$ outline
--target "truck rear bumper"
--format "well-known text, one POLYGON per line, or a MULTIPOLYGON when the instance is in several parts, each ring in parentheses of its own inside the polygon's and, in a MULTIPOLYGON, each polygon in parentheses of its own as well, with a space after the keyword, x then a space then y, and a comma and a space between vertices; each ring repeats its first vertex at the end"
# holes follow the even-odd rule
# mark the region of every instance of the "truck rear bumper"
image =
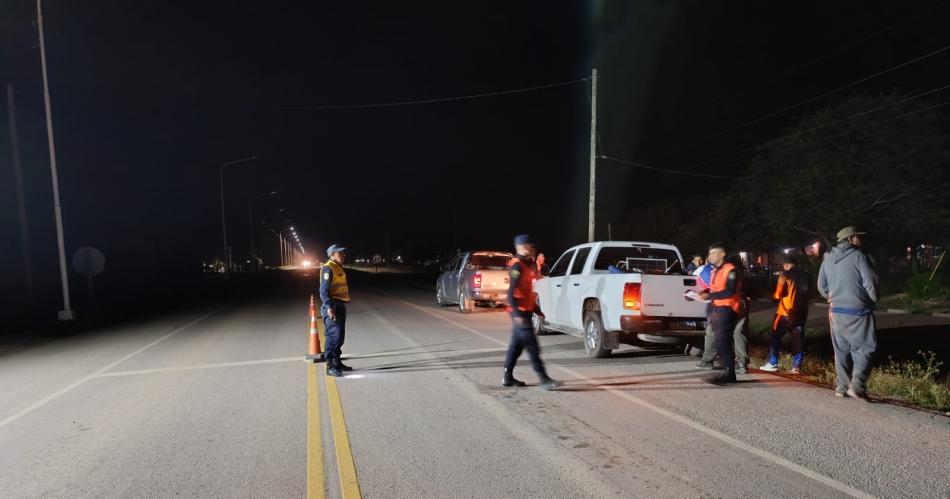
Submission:
POLYGON ((508 291, 506 290, 473 290, 471 294, 471 299, 478 301, 486 301, 501 302, 506 300, 508 291))
POLYGON ((647 316, 635 316, 623 315, 621 319, 621 330, 626 333, 631 333, 655 336, 674 337, 681 337, 685 338, 705 335, 706 318, 651 317, 647 316))

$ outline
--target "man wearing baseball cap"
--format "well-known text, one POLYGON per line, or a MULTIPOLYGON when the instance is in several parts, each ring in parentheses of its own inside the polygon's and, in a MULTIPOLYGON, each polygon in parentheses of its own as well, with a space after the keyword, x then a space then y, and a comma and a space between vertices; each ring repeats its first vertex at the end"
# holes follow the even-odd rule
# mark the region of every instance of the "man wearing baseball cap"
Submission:
POLYGON ((346 256, 347 249, 343 246, 334 244, 326 251, 329 259, 321 268, 319 289, 321 301, 321 313, 325 326, 325 351, 327 366, 326 375, 336 377, 343 376, 343 371, 353 370, 348 366, 344 365, 341 360, 341 348, 345 338, 346 312, 346 306, 351 300, 349 295, 347 278, 343 266, 346 256))
POLYGON ((540 356, 540 348, 532 327, 532 314, 539 314, 543 318, 537 302, 533 287, 535 279, 539 278, 539 265, 536 257, 538 252, 529 235, 523 234, 515 237, 514 241, 516 256, 509 262, 509 275, 508 310, 512 319, 512 335, 506 356, 502 385, 506 387, 522 387, 526 384, 513 376, 513 370, 522 352, 526 350, 542 387, 547 390, 555 390, 562 383, 549 377, 540 356))
POLYGON ((873 313, 878 296, 877 291, 877 277, 867 257, 860 249, 865 232, 858 232, 854 226, 842 228, 837 234, 837 245, 826 254, 821 266, 818 279, 818 292, 830 302, 830 326, 835 358, 837 380, 835 395, 839 397, 847 396, 867 402, 866 385, 872 356, 876 349, 875 317, 873 313))

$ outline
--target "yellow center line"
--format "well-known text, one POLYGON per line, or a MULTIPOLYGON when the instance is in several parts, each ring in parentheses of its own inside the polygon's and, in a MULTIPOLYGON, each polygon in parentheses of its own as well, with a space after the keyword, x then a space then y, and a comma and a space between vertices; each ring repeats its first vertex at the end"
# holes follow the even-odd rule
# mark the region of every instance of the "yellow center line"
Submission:
MULTIPOLYGON (((341 488, 341 498, 346 499, 361 499, 361 493, 358 481, 352 452, 348 437, 342 405, 335 377, 324 376, 326 384, 331 423, 341 488)), ((322 321, 318 321, 318 332, 322 341, 325 336, 325 327, 322 321)))
POLYGON ((308 382, 307 452, 307 499, 323 499, 325 495, 324 467, 323 460, 322 429, 320 420, 319 397, 316 380, 317 376, 316 364, 309 363, 307 372, 308 382))
POLYGON ((339 473, 341 489, 341 495, 343 499, 357 499, 362 498, 356 474, 355 466, 346 428, 342 406, 335 377, 325 376, 330 410, 330 415, 339 473))

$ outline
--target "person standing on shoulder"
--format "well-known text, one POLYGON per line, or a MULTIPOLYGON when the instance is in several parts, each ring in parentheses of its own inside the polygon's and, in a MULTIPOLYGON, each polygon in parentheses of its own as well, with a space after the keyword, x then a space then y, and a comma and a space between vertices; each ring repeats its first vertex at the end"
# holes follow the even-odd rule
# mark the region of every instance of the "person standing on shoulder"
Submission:
POLYGON ((513 370, 523 350, 527 350, 530 359, 542 387, 547 390, 555 390, 562 382, 551 379, 547 374, 540 356, 540 347, 532 327, 532 314, 541 312, 538 308, 533 287, 535 280, 540 277, 538 263, 535 259, 537 254, 536 246, 532 243, 529 235, 517 235, 514 240, 516 255, 509 263, 508 311, 512 319, 512 335, 507 352, 502 383, 506 387, 524 387, 525 383, 513 377, 513 370))
POLYGON ((321 314, 324 320, 326 337, 325 345, 327 366, 326 375, 337 377, 343 376, 343 372, 353 370, 341 362, 341 350, 345 337, 346 315, 346 305, 351 301, 349 293, 346 274, 343 267, 346 257, 346 248, 339 245, 333 245, 326 251, 329 259, 321 268, 320 281, 321 314))
POLYGON ((832 341, 834 348, 837 380, 835 396, 841 397, 847 396, 867 402, 866 384, 871 368, 871 360, 877 345, 874 310, 878 298, 877 289, 877 277, 867 257, 861 250, 863 232, 858 232, 852 225, 837 232, 838 244, 827 253, 821 265, 818 280, 818 292, 830 302, 829 317, 832 341))
POLYGON ((791 374, 800 374, 803 360, 803 350, 804 330, 808 315, 808 295, 810 277, 804 270, 800 269, 795 259, 790 256, 786 256, 783 265, 783 271, 779 277, 773 297, 778 303, 776 313, 772 325, 769 350, 769 362, 758 369, 772 373, 778 371, 779 352, 782 338, 787 331, 791 335, 792 341, 792 363, 791 374))
POLYGON ((710 288, 699 294, 703 300, 711 300, 711 304, 708 314, 708 321, 715 336, 715 342, 719 357, 724 367, 724 372, 711 381, 715 384, 736 383, 734 340, 734 329, 739 319, 744 312, 739 283, 739 274, 734 265, 726 261, 726 249, 724 244, 717 243, 710 246, 707 261, 714 266, 710 288))

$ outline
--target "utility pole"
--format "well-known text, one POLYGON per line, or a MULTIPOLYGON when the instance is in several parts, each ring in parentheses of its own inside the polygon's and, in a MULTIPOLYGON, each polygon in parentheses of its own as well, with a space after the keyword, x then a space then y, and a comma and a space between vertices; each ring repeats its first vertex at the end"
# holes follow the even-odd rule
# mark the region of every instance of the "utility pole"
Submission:
POLYGON ((250 246, 252 262, 252 267, 256 272, 257 268, 257 260, 254 235, 253 212, 253 201, 262 198, 278 194, 276 190, 271 192, 253 196, 250 197, 248 201, 249 223, 250 246))
POLYGON ((591 115, 590 138, 590 162, 589 209, 588 217, 589 221, 588 234, 589 243, 595 241, 595 210, 596 188, 596 158, 597 152, 596 148, 597 126, 596 114, 597 106, 597 68, 592 69, 591 84, 591 115))
POLYGON ((54 141, 47 67, 45 52, 45 43, 41 0, 37 0, 37 21, 39 36, 42 74, 44 93, 45 114, 46 118, 54 206, 54 214, 56 225, 61 284, 63 296, 63 309, 58 314, 58 319, 62 321, 70 321, 75 317, 71 308, 68 277, 68 269, 66 264, 64 234, 58 183, 58 172, 56 162, 55 146, 54 141))
POLYGON ((219 170, 219 183, 221 208, 223 245, 224 255, 224 264, 225 278, 229 277, 231 258, 231 252, 228 245, 226 227, 225 203, 224 198, 224 184, 223 180, 224 170, 229 166, 240 163, 256 160, 255 156, 250 157, 228 162, 222 165, 219 170))
POLYGON ((28 307, 33 308, 35 304, 35 295, 32 270, 31 247, 23 183, 23 177, 18 138, 15 107, 14 90, 14 85, 7 83, 7 94, 11 151, 15 181, 19 219, 21 228, 21 241, 25 283, 27 290, 28 307))

